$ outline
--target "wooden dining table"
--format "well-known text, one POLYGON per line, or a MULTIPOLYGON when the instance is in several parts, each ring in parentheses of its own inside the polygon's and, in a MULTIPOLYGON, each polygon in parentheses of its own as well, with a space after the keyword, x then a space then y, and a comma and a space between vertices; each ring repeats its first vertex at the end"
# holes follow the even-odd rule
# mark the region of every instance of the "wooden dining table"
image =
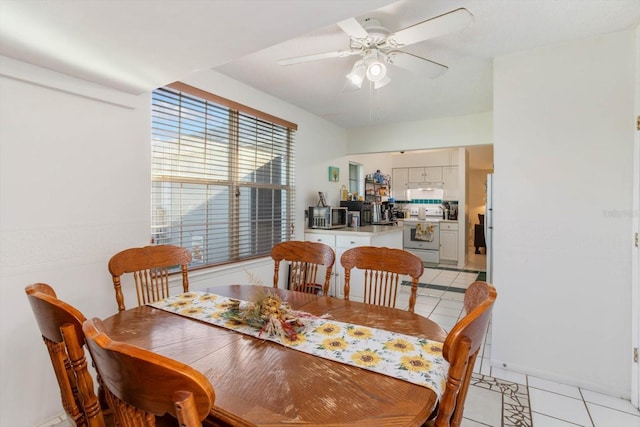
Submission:
MULTIPOLYGON (((209 421, 205 420, 204 425, 239 426, 421 426, 432 412, 437 402, 437 395, 431 389, 389 376, 312 355, 266 340, 254 337, 148 306, 142 306, 120 312, 104 320, 104 324, 111 338, 141 347, 188 364, 201 372, 209 379, 215 391, 215 401, 209 421)), ((336 320, 443 342, 447 333, 433 321, 408 311, 279 289, 269 288, 270 292, 275 292, 294 309, 317 315, 327 315, 336 320)), ((207 292, 243 300, 250 300, 259 287, 255 285, 231 285, 207 288, 207 292)))

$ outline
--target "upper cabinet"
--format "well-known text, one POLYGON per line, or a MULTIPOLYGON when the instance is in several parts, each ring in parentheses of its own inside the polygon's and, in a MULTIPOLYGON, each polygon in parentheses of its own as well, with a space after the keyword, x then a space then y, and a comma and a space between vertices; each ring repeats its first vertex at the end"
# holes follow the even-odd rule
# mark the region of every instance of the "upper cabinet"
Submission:
POLYGON ((459 200, 459 185, 458 170, 458 166, 443 166, 442 169, 442 177, 444 192, 444 200, 459 200))
POLYGON ((425 183, 442 182, 442 167, 437 166, 433 167, 414 167, 408 168, 408 181, 411 183, 425 183))
POLYGON ((408 196, 407 192, 408 188, 408 168, 392 168, 391 193, 393 197, 397 200, 402 201, 408 200, 408 196))

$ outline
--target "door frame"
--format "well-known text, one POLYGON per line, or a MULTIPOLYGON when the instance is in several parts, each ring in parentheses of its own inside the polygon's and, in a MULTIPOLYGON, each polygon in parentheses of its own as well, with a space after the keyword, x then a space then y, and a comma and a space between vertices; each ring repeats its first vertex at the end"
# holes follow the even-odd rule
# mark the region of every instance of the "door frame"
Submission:
POLYGON ((640 408, 640 354, 640 247, 639 239, 640 227, 640 54, 638 50, 640 46, 640 26, 636 26, 635 37, 636 52, 635 63, 635 98, 636 126, 634 134, 633 151, 633 157, 632 210, 631 215, 632 231, 631 259, 632 269, 631 275, 632 299, 632 341, 631 370, 632 375, 631 382, 631 402, 636 408, 640 408))
POLYGON ((640 230, 640 114, 637 117, 637 126, 634 139, 634 156, 633 177, 632 228, 632 258, 632 326, 632 379, 631 402, 636 408, 640 408, 640 364, 638 360, 640 351, 640 250, 638 241, 640 230))

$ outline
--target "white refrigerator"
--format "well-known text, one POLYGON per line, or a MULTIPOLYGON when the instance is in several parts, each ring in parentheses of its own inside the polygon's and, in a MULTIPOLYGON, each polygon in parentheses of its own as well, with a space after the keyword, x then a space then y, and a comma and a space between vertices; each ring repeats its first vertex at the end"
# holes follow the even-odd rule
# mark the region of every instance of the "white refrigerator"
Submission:
POLYGON ((494 182, 494 178, 493 174, 488 174, 486 184, 486 197, 485 218, 485 222, 484 226, 485 230, 486 271, 486 282, 493 283, 493 229, 494 219, 493 202, 494 182))

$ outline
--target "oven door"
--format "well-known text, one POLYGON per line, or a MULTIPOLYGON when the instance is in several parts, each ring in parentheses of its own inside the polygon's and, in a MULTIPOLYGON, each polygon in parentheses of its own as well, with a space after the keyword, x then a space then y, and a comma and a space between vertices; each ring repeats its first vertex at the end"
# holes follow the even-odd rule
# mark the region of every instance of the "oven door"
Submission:
POLYGON ((439 250, 439 223, 426 221, 410 222, 405 221, 403 233, 403 248, 408 249, 439 250))

